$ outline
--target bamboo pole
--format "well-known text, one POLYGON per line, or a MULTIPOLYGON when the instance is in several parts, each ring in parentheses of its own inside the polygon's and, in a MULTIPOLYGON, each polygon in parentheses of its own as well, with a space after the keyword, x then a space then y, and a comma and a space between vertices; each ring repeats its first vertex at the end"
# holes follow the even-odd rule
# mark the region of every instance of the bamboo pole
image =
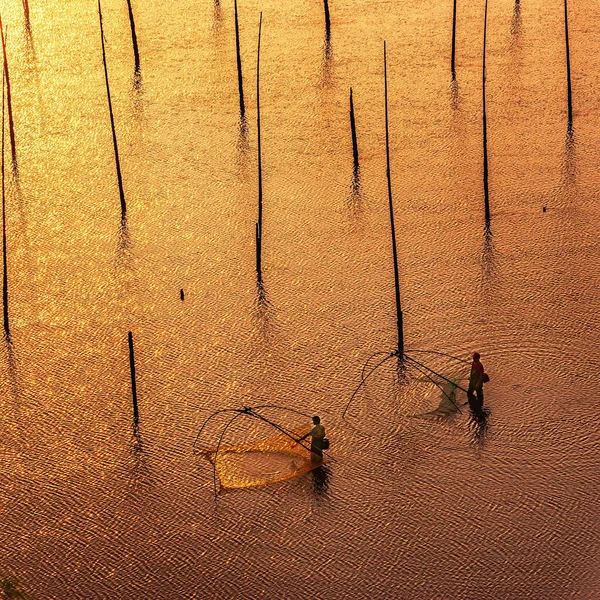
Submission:
POLYGON ((357 172, 359 168, 359 159, 357 142, 356 127, 354 110, 353 95, 353 91, 350 87, 350 119, 352 139, 353 151, 354 171, 357 172))
POLYGON ((487 27, 487 18, 488 2, 486 1, 485 6, 484 29, 482 72, 482 94, 483 116, 483 173, 484 195, 485 223, 489 229, 491 219, 489 199, 489 190, 488 175, 489 177, 488 162, 487 133, 486 91, 486 49, 487 27))
POLYGON ((453 14, 452 37, 451 65, 452 81, 456 80, 455 60, 456 38, 456 26, 457 0, 453 0, 453 14))
POLYGON ((258 221, 256 225, 256 265, 258 281, 262 283, 262 262, 261 258, 262 248, 262 216, 263 211, 262 202, 263 198, 262 181, 261 134, 260 107, 260 50, 262 23, 262 11, 260 17, 258 38, 257 61, 257 126, 258 148, 258 221))
POLYGON ((129 358, 130 368, 131 384, 132 394, 133 408, 134 422, 137 426, 139 419, 139 415, 137 398, 136 379, 135 361, 134 354, 134 349, 132 332, 130 331, 128 334, 129 358))
POLYGON ((243 88, 242 68, 240 47, 238 15, 237 0, 234 0, 235 26, 236 50, 238 81, 240 112, 242 118, 245 118, 245 108, 243 88))
POLYGON ((573 127, 572 93, 571 82, 570 52, 569 43, 568 18, 568 11, 567 0, 564 1, 565 36, 566 50, 567 80, 567 89, 568 111, 568 130, 571 131, 573 127))
POLYGON ((7 261, 7 238, 6 215, 5 175, 5 100, 4 96, 5 92, 5 79, 3 70, 2 95, 2 121, 1 150, 2 154, 1 163, 2 191, 2 235, 3 277, 3 321, 5 334, 8 339, 10 336, 9 318, 8 305, 8 284, 7 261))
POLYGON ((9 71, 8 67, 7 54, 5 34, 1 17, 0 15, 0 29, 3 51, 4 70, 6 81, 6 98, 9 121, 9 129, 11 142, 12 160, 13 169, 17 169, 17 159, 15 135, 13 114, 12 107, 12 99, 11 92, 9 71))
POLYGON ((331 33, 330 13, 329 11, 328 0, 324 0, 324 11, 325 17, 326 35, 326 39, 329 40, 331 33))
POLYGON ((390 163, 389 138, 388 99, 387 70, 386 43, 384 40, 384 78, 385 100, 385 120, 386 142, 386 167, 389 207, 391 231, 394 269, 395 293, 397 319, 398 347, 399 358, 403 359, 404 351, 403 318, 401 307, 397 249, 396 242, 392 194, 390 163))
POLYGON ((123 221, 126 217, 126 204, 118 149, 113 112, 108 75, 107 68, 104 37, 103 28, 103 24, 100 0, 98 0, 98 6, 101 36, 103 61, 107 94, 113 143, 116 168, 121 207, 121 217, 123 221))
POLYGON ((132 42, 134 54, 134 71, 136 75, 141 75, 141 70, 140 59, 136 33, 134 17, 131 2, 131 0, 127 0, 129 17, 131 33, 132 37, 132 42))

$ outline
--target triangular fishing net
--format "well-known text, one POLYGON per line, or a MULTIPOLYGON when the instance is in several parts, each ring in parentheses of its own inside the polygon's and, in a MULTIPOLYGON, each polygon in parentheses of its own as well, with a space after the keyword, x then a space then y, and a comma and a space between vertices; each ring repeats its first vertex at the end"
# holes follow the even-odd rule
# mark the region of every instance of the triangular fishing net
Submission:
MULTIPOLYGON (((201 451, 212 463, 221 486, 221 491, 262 486, 286 480, 302 474, 322 465, 322 461, 313 461, 309 450, 310 440, 305 440, 300 444, 296 444, 288 435, 279 434, 274 436, 251 443, 236 445, 220 446, 217 454, 217 448, 205 448, 201 451)), ((306 427, 300 430, 290 431, 290 435, 296 439, 306 434, 310 430, 306 427)))
POLYGON ((409 416, 415 418, 429 418, 446 419, 451 417, 460 411, 460 406, 465 403, 463 398, 456 398, 460 391, 458 387, 458 376, 449 381, 445 381, 435 382, 436 387, 440 392, 440 401, 438 407, 427 412, 410 415, 409 416))

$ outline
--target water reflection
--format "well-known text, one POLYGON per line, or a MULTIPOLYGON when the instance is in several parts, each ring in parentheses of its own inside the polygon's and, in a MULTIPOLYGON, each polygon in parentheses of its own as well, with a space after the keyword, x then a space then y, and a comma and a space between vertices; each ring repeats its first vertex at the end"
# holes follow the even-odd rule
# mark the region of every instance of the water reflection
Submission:
POLYGON ((212 27, 217 33, 221 30, 223 23, 223 14, 221 5, 220 0, 214 0, 213 13, 213 23, 212 27))
POLYGON ((454 111, 457 111, 459 108, 459 85, 457 80, 453 79, 451 82, 449 87, 450 93, 451 106, 454 111))
POLYGON ((118 240, 116 256, 116 267, 124 268, 130 271, 133 271, 132 255, 133 257, 132 248, 132 240, 128 226, 127 216, 123 215, 121 219, 117 235, 118 240))
POLYGON ((323 465, 318 467, 310 472, 312 477, 312 489, 313 493, 316 498, 322 498, 327 496, 329 489, 329 485, 331 477, 331 468, 327 465, 323 465))
POLYGON ((330 36, 326 34, 323 45, 323 48, 321 64, 321 87, 326 88, 330 88, 334 86, 333 75, 333 51, 330 36))
POLYGON ((565 141, 565 145, 563 155, 563 184, 566 186, 570 186, 575 184, 576 176, 576 142, 574 130, 572 126, 568 126, 565 141))
POLYGON ((130 449, 132 460, 131 468, 129 474, 129 482, 132 488, 135 490, 142 486, 147 487, 152 485, 153 480, 147 454, 139 425, 134 419, 130 449))
POLYGON ((266 288, 263 282, 257 279, 256 287, 257 286, 253 312, 252 316, 256 331, 260 334, 261 339, 266 343, 271 339, 273 327, 276 315, 275 307, 269 300, 266 288))
POLYGON ((511 23, 510 32, 513 38, 513 43, 517 43, 520 39, 522 27, 522 22, 520 2, 519 0, 516 0, 514 5, 512 18, 511 23))
POLYGON ((483 237, 481 249, 481 261, 480 259, 482 279, 484 283, 487 281, 495 274, 497 269, 495 257, 495 250, 493 234, 489 223, 486 223, 483 233, 483 237))
POLYGON ((489 428, 489 419, 491 412, 488 408, 484 407, 481 409, 471 409, 470 414, 470 418, 467 425, 471 443, 478 451, 484 448, 487 435, 489 428))
POLYGON ((238 124, 238 134, 236 143, 236 147, 238 152, 237 157, 237 163, 240 170, 239 174, 241 175, 245 172, 248 165, 248 161, 250 152, 249 135, 249 130, 246 116, 241 114, 238 124))

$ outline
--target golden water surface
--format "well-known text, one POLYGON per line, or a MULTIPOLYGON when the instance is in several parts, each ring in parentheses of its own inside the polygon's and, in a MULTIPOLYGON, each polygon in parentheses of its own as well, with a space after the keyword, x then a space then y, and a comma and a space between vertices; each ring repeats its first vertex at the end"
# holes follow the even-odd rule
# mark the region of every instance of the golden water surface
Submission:
MULTIPOLYGON (((126 0, 103 1, 107 60, 127 205, 127 227, 122 226, 95 0, 31 0, 28 31, 21 0, 2 0, 19 172, 7 171, 7 250, 11 339, 0 352, 0 585, 13 578, 36 599, 320 598, 495 599, 600 597, 600 542, 597 498, 600 473, 597 374, 600 368, 598 200, 599 172, 600 5, 590 0, 571 3, 569 13, 574 122, 572 141, 568 136, 563 2, 559 0, 489 0, 487 83, 491 236, 484 234, 481 77, 484 2, 457 2, 457 86, 450 83, 452 0, 330 0, 331 38, 327 43, 321 0, 238 1, 248 130, 240 126, 232 0, 132 0, 141 57, 141 84, 135 85, 131 37, 126 0), (332 443, 328 467, 276 484, 213 497, 213 465, 191 450, 198 429, 213 410, 271 403, 321 415, 332 443), (387 40, 391 166, 406 348, 446 352, 464 358, 477 349, 492 380, 486 386, 487 425, 473 423, 466 410, 445 422, 407 418, 436 408, 441 394, 413 369, 399 377, 395 360, 386 362, 357 394, 344 421, 341 416, 370 355, 393 350, 396 342, 393 272, 386 184, 383 73, 383 40, 387 40), (263 275, 267 303, 258 303, 254 253, 257 200, 256 51, 260 10, 263 14, 260 74, 263 177, 263 275), (140 421, 134 430, 126 332, 134 337, 140 421), (353 183, 348 94, 353 87, 361 170, 353 183)), ((229 445, 274 433, 241 419, 225 434, 229 445)), ((465 377, 450 358, 414 353, 436 370, 465 377)), ((298 415, 273 411, 269 417, 296 428, 307 425, 298 415)), ((226 421, 215 419, 205 442, 214 445, 226 421)))

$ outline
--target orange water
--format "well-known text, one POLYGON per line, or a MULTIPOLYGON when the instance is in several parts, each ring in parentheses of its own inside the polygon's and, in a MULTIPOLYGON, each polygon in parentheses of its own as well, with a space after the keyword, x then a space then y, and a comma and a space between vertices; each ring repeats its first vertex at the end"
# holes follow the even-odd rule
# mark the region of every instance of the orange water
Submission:
MULTIPOLYGON (((105 0, 103 7, 108 65, 128 210, 127 231, 122 230, 95 2, 49 0, 31 3, 31 37, 26 33, 21 2, 4 0, 0 6, 7 27, 19 176, 8 175, 8 265, 12 345, 1 353, 0 579, 16 576, 35 599, 149 598, 595 598, 599 589, 597 372, 600 366, 598 274, 598 116, 600 8, 588 0, 569 6, 574 113, 574 144, 568 144, 563 3, 490 1, 488 21, 488 103, 491 239, 484 236, 481 125, 481 60, 483 3, 458 3, 457 90, 450 87, 451 2, 330 1, 332 37, 325 45, 323 3, 285 0, 238 3, 248 123, 247 137, 240 132, 232 1, 133 2, 142 63, 142 86, 133 86, 133 55, 125 0, 105 0), (267 487, 229 493, 214 503, 211 464, 192 453, 192 443, 205 417, 218 408, 269 403, 321 415, 333 442, 328 470, 267 487), (388 44, 392 178, 407 348, 439 350, 464 357, 477 348, 492 380, 486 387, 487 429, 476 426, 464 411, 448 424, 406 418, 437 407, 440 393, 412 370, 399 382, 394 361, 385 362, 340 418, 370 354, 395 349, 395 312, 385 170, 382 40, 388 44), (255 72, 259 11, 263 11, 261 98, 264 187, 263 261, 267 306, 257 305, 254 242, 257 207, 255 72), (141 427, 133 435, 126 331, 134 332, 141 427), (348 94, 353 86, 360 158, 360 187, 353 189, 348 94)), ((227 434, 229 443, 274 433, 239 421, 227 434)), ((429 366, 455 376, 455 362, 428 356, 429 366)), ((305 425, 300 416, 277 416, 291 427, 305 425)), ((208 436, 219 437, 224 421, 217 421, 208 436)))

